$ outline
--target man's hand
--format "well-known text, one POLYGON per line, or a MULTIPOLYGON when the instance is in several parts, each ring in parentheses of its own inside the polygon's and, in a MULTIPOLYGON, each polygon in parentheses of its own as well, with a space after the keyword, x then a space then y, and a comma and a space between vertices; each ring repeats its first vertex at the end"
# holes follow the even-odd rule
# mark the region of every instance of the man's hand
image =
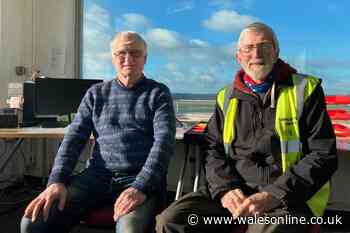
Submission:
POLYGON ((241 204, 237 210, 237 217, 240 216, 247 216, 260 215, 274 208, 278 207, 281 203, 281 202, 268 192, 259 192, 250 196, 241 204))
POLYGON ((114 205, 114 215, 113 217, 116 222, 119 217, 120 217, 134 210, 137 206, 142 204, 146 199, 146 198, 145 194, 138 190, 132 187, 129 187, 129 188, 123 191, 120 195, 116 201, 114 205))
POLYGON ((58 198, 59 202, 58 208, 62 211, 64 208, 67 195, 67 190, 64 184, 62 183, 55 183, 50 185, 41 193, 33 200, 30 203, 27 207, 25 211, 25 216, 31 219, 33 223, 36 219, 40 211, 42 210, 43 212, 44 221, 46 221, 49 215, 49 212, 53 202, 58 198))
POLYGON ((236 213, 238 208, 243 204, 246 199, 245 195, 243 193, 240 189, 235 189, 227 192, 221 197, 221 202, 222 206, 230 211, 233 217, 238 217, 237 213, 236 213))

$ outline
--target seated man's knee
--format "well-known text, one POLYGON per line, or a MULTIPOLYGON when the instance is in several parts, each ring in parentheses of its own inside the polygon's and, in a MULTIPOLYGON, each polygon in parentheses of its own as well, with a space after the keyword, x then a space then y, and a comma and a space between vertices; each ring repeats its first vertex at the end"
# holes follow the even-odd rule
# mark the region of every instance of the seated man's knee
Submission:
POLYGON ((35 224, 31 221, 31 219, 25 216, 23 216, 21 220, 20 228, 20 232, 23 233, 29 233, 33 231, 29 230, 34 226, 31 225, 35 224))
POLYGON ((45 232, 45 229, 48 229, 47 222, 43 221, 43 219, 40 215, 33 223, 32 220, 30 217, 23 216, 21 220, 20 228, 20 232, 23 233, 34 233, 45 232))
POLYGON ((29 233, 44 232, 48 229, 50 224, 56 220, 53 220, 57 217, 58 211, 60 211, 58 208, 58 201, 54 201, 52 205, 51 209, 50 209, 48 218, 45 222, 43 216, 42 211, 39 212, 34 222, 32 222, 31 216, 23 216, 21 220, 21 226, 20 224, 21 233, 29 233))
POLYGON ((155 216, 157 212, 159 203, 157 203, 158 199, 156 198, 149 199, 141 205, 131 212, 119 218, 116 224, 116 233, 126 233, 147 232, 154 232, 155 220, 155 216))
POLYGON ((184 219, 186 219, 186 218, 183 213, 182 215, 180 210, 179 212, 176 207, 175 209, 174 206, 171 206, 166 209, 160 214, 156 216, 156 232, 158 233, 162 232, 170 226, 168 225, 179 224, 185 224, 184 219))
POLYGON ((129 233, 146 232, 150 232, 154 227, 154 220, 150 219, 150 216, 137 216, 132 212, 128 214, 119 218, 116 223, 116 232, 119 233, 129 233))

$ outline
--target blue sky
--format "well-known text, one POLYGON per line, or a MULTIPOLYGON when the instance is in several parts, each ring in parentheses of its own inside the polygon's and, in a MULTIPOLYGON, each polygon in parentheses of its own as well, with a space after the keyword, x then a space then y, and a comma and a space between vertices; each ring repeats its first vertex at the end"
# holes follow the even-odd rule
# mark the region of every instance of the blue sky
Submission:
POLYGON ((279 40, 281 49, 280 57, 303 73, 311 74, 322 78, 326 94, 350 94, 350 17, 345 11, 350 8, 350 1, 346 0, 329 1, 325 0, 293 1, 272 0, 268 1, 248 0, 210 0, 160 1, 149 0, 145 1, 137 0, 120 1, 112 0, 84 0, 83 57, 83 78, 95 78, 112 79, 117 74, 111 64, 111 57, 109 47, 109 42, 115 33, 122 30, 130 30, 138 32, 144 37, 149 46, 148 62, 145 67, 145 74, 149 77, 162 82, 169 86, 172 92, 183 93, 215 93, 223 86, 231 82, 233 76, 239 67, 234 58, 235 45, 240 31, 244 26, 252 22, 259 21, 266 23, 274 29, 279 40))

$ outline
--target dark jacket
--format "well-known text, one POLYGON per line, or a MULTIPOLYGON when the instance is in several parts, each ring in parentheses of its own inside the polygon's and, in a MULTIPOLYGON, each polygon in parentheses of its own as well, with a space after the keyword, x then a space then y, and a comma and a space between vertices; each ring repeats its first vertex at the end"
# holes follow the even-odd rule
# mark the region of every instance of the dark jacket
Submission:
MULTIPOLYGON (((247 195, 260 191, 265 191, 269 192, 287 206, 297 206, 311 198, 330 178, 337 168, 336 141, 332 125, 326 110, 323 90, 319 84, 305 103, 299 125, 302 148, 304 156, 296 165, 290 167, 286 172, 282 174, 279 139, 275 129, 275 108, 271 107, 271 97, 269 91, 261 98, 244 85, 242 77, 245 72, 239 71, 234 82, 234 88, 231 98, 237 98, 239 102, 237 109, 235 125, 236 133, 235 139, 232 144, 232 154, 226 156, 224 151, 222 135, 223 127, 223 113, 217 103, 214 113, 209 121, 205 147, 206 155, 206 174, 208 182, 209 190, 213 198, 218 198, 222 194, 232 189, 239 188, 247 195)), ((276 64, 271 74, 275 76, 276 88, 276 100, 282 88, 293 85, 291 76, 296 71, 280 60, 276 64)))

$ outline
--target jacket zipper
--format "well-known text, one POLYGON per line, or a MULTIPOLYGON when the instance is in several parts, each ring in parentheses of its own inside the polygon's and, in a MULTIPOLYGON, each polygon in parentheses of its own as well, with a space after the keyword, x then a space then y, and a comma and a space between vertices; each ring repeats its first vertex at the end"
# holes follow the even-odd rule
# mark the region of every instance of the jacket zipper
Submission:
MULTIPOLYGON (((264 184, 269 184, 270 180, 269 177, 270 171, 270 167, 268 166, 260 166, 262 167, 258 167, 259 174, 257 175, 260 175, 264 184)), ((262 103, 259 102, 258 113, 258 118, 257 123, 261 129, 264 128, 263 114, 263 110, 262 103)))

